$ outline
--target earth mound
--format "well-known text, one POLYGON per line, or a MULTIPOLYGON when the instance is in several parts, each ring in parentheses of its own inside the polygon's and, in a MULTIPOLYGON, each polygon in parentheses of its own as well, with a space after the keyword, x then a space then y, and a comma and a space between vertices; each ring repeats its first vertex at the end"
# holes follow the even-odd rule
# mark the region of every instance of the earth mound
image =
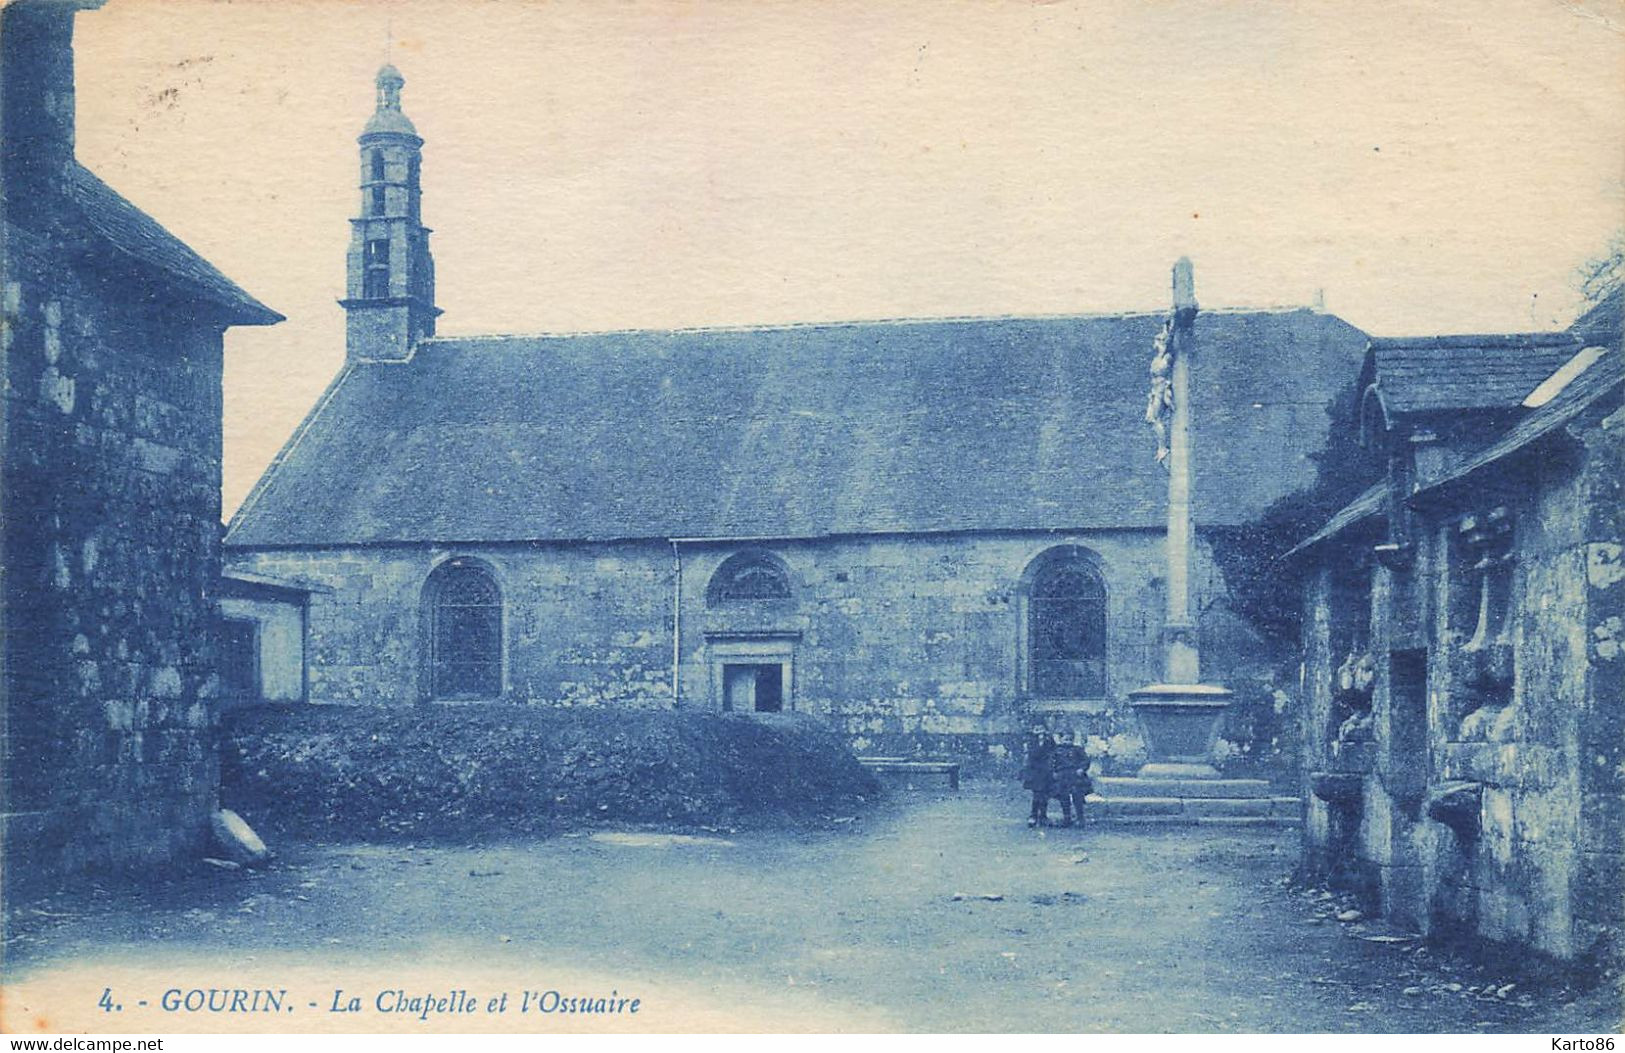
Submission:
POLYGON ((569 828, 614 823, 646 823, 677 827, 755 827, 850 815, 880 794, 879 785, 836 734, 815 718, 798 715, 755 716, 664 711, 501 705, 383 707, 300 704, 241 708, 223 717, 221 802, 266 830, 326 837, 446 837, 543 834, 569 828))

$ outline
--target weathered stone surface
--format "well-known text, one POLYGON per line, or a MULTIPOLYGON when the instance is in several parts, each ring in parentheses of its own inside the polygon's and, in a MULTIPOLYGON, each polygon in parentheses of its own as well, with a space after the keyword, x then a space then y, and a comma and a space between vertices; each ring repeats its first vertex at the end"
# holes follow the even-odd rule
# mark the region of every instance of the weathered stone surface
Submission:
MULTIPOLYGON (((862 754, 951 754, 972 769, 1006 767, 1019 760, 1024 734, 1034 721, 1079 734, 1096 758, 1096 771, 1133 772, 1144 759, 1144 747, 1126 693, 1158 678, 1161 603, 1154 596, 1164 558, 1155 534, 1100 532, 1036 536, 1013 533, 934 537, 859 537, 786 542, 767 546, 786 567, 795 589, 791 604, 717 606, 708 600, 708 586, 722 562, 746 545, 684 546, 679 590, 671 546, 664 542, 605 542, 547 545, 379 546, 361 550, 232 550, 232 565, 247 571, 300 578, 335 590, 311 597, 308 641, 310 698, 317 703, 400 705, 422 701, 429 691, 424 676, 424 587, 432 568, 451 556, 466 555, 487 565, 504 594, 505 702, 660 709, 673 705, 673 622, 680 622, 676 687, 680 708, 719 709, 716 656, 719 638, 780 638, 793 653, 789 692, 794 710, 828 717, 862 754), (1107 691, 1096 699, 1034 700, 1025 686, 1024 572, 1044 553, 1063 545, 1083 546, 1098 557, 1107 590, 1107 691)), ((1292 699, 1277 700, 1266 652, 1243 626, 1215 617, 1209 675, 1238 690, 1223 737, 1236 761, 1280 771, 1292 699)), ((1200 560, 1211 589, 1222 589, 1205 549, 1200 560)))
MULTIPOLYGON (((1303 730, 1307 757, 1331 797, 1330 780, 1364 744, 1339 741, 1342 715, 1334 703, 1333 680, 1354 639, 1375 658, 1378 674, 1369 706, 1377 749, 1355 831, 1319 796, 1309 800, 1304 866, 1324 875, 1374 862, 1386 914, 1419 922, 1433 932, 1508 942, 1568 960, 1594 946, 1599 925, 1625 925, 1620 859, 1625 843, 1625 716, 1619 704, 1625 661, 1613 657, 1625 593, 1619 572, 1621 452, 1618 387, 1539 450, 1498 463, 1467 487, 1420 496, 1403 512, 1415 547, 1409 565, 1376 565, 1364 592, 1350 567, 1369 566, 1368 537, 1322 547, 1305 589, 1303 730), (1461 525, 1468 519, 1505 524, 1495 548, 1461 525), (1425 674, 1421 692, 1391 676, 1401 657, 1425 674), (1408 800, 1403 789, 1424 787, 1428 796, 1408 800), (1356 631, 1369 615, 1369 635, 1356 631)), ((1433 442, 1467 455, 1494 435, 1465 417, 1454 423, 1429 422, 1433 442)), ((1409 469, 1400 453, 1396 479, 1409 469)))
POLYGON ((89 868, 149 868, 196 855, 203 845, 218 778, 210 724, 216 687, 213 591, 220 569, 220 514, 222 333, 238 316, 182 277, 187 272, 227 300, 241 293, 73 161, 72 5, 11 5, 2 11, 7 121, 48 99, 55 130, 42 137, 7 136, 2 150, 8 191, 4 203, 4 462, 0 493, 0 551, 5 552, 4 599, 6 746, 1 763, 6 807, 42 817, 27 839, 7 844, 7 881, 89 868), (139 227, 141 244, 114 244, 109 229, 139 227), (164 254, 167 270, 142 254, 142 247, 164 254), (110 225, 88 224, 87 210, 110 225))
POLYGON ((213 843, 223 857, 242 866, 260 866, 270 861, 272 854, 259 836, 240 815, 230 809, 219 809, 212 813, 210 820, 210 829, 213 843))
POLYGON ((1362 800, 1364 776, 1357 773, 1337 772, 1313 772, 1310 777, 1312 791, 1315 797, 1332 804, 1347 803, 1357 803, 1362 800))

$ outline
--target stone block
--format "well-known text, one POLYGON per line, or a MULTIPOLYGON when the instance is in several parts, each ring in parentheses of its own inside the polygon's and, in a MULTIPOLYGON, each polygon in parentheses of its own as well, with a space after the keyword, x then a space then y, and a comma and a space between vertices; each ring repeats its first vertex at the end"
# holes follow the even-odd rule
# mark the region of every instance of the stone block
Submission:
POLYGON ((1579 809, 1579 824, 1580 846, 1584 851, 1603 852, 1625 852, 1625 796, 1617 793, 1581 794, 1579 809))
POLYGON ((1423 868, 1419 866, 1387 866, 1380 870, 1382 912, 1388 919, 1403 927, 1420 930, 1429 911, 1429 900, 1423 868))
POLYGON ((1329 810, 1326 803, 1312 798, 1308 802, 1304 814, 1304 837, 1306 846, 1312 851, 1318 851, 1329 843, 1331 832, 1329 810))
POLYGON ((1515 818, 1513 835, 1517 841, 1532 845, 1551 845, 1571 847, 1580 835, 1577 825, 1577 802, 1572 794, 1553 792, 1525 792, 1516 796, 1514 803, 1515 818))
POLYGON ((1184 802, 1173 798, 1142 798, 1114 797, 1100 801, 1098 806, 1100 814, 1123 817, 1171 816, 1182 814, 1184 802))
POLYGON ((1484 786, 1482 790, 1480 814, 1480 834, 1486 840, 1510 842, 1514 839, 1514 810, 1512 794, 1506 789, 1496 786, 1484 786))
POLYGON ((1270 799, 1270 814, 1282 817, 1291 817, 1303 819, 1305 812, 1304 799, 1297 797, 1278 796, 1270 799))
POLYGON ((1625 920, 1625 855, 1614 853, 1580 852, 1577 861, 1577 870, 1572 885, 1574 914, 1589 921, 1617 925, 1625 920))
POLYGON ((1266 816, 1275 814, 1272 801, 1267 798, 1235 798, 1231 799, 1219 798, 1188 798, 1183 801, 1183 814, 1198 816, 1266 816))
POLYGON ((1478 890, 1471 885, 1452 882, 1442 882, 1432 892, 1432 913, 1435 918, 1447 922, 1442 931, 1463 935, 1475 930, 1478 900, 1478 890))
POLYGON ((1105 796, 1194 798, 1199 797, 1244 798, 1267 798, 1271 796, 1271 786, 1266 780, 1244 779, 1148 779, 1113 777, 1101 777, 1094 780, 1098 792, 1105 796))
POLYGON ((270 861, 271 853, 253 829, 234 811, 220 808, 211 815, 210 827, 214 848, 226 859, 243 866, 260 866, 270 861))
POLYGON ((1494 745, 1487 743, 1450 742, 1443 745, 1438 754, 1441 764, 1441 777, 1446 780, 1459 780, 1485 782, 1494 782, 1496 767, 1496 751, 1494 745))
POLYGON ((1500 942, 1520 944, 1527 943, 1530 932, 1530 921, 1528 904, 1524 897, 1506 888, 1499 887, 1490 889, 1480 889, 1478 896, 1478 933, 1485 938, 1500 942))

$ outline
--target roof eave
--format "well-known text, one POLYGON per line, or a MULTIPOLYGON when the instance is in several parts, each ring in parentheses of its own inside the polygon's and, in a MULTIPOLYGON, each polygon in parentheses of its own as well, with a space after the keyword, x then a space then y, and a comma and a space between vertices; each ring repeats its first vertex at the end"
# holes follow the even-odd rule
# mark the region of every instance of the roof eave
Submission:
POLYGON ((1382 495, 1386 484, 1379 483, 1369 488, 1331 516, 1320 528, 1279 557, 1281 562, 1289 561, 1310 550, 1340 537, 1373 521, 1386 521, 1386 516, 1382 502, 1382 495))

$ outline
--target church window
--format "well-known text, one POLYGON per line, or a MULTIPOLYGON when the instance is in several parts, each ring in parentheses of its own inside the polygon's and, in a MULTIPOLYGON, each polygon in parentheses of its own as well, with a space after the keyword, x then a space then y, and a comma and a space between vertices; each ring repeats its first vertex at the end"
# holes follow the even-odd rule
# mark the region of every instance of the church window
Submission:
POLYGON ((792 595, 788 573, 779 561, 767 553, 738 553, 723 562, 712 578, 708 591, 708 602, 712 605, 746 601, 788 601, 792 595))
POLYGON ((385 160, 382 151, 375 151, 371 154, 370 163, 371 167, 370 174, 371 181, 380 182, 385 181, 385 160))
POLYGON ((1102 697, 1106 690, 1106 596, 1104 582, 1096 566, 1077 549, 1063 548, 1041 555, 1030 572, 1026 598, 1026 633, 1029 691, 1034 697, 1082 699, 1102 697))
POLYGON ((499 586, 487 570, 473 561, 457 559, 442 565, 432 574, 429 591, 429 666, 432 698, 444 700, 494 698, 501 694, 502 683, 503 606, 499 586))
POLYGON ((385 239, 373 239, 366 242, 364 264, 364 298, 381 298, 389 295, 389 241, 385 239))
POLYGON ((369 188, 369 215, 376 216, 383 216, 386 211, 386 188, 381 185, 376 185, 369 188))

